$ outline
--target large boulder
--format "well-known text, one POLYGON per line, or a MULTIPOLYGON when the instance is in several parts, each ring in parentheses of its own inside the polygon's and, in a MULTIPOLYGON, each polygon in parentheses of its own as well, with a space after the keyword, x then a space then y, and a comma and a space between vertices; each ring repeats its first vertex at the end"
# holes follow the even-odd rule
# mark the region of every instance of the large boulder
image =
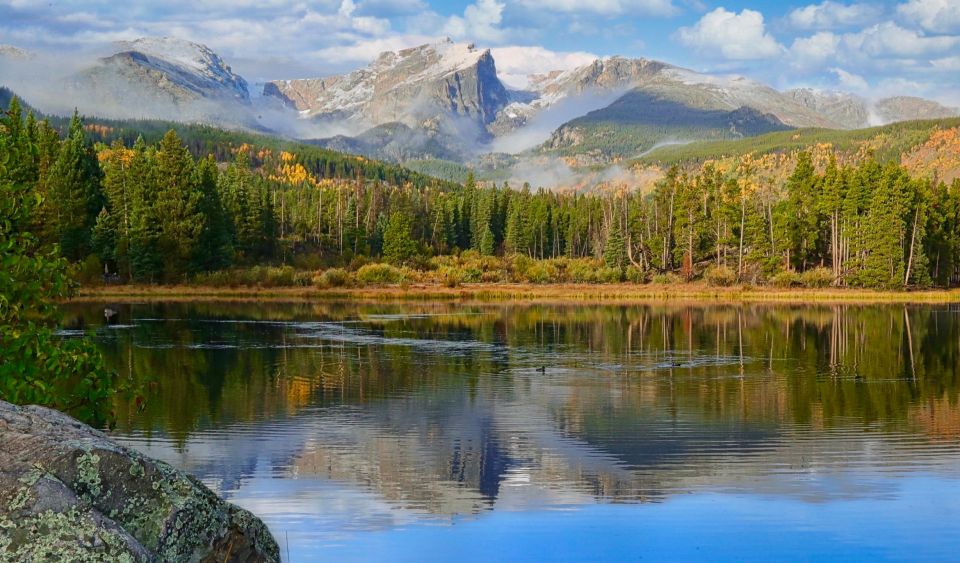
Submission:
POLYGON ((19 407, 0 401, 0 561, 222 561, 244 562, 279 561, 279 548, 264 524, 247 511, 223 501, 198 480, 167 465, 112 442, 109 437, 57 411, 35 406, 19 407))

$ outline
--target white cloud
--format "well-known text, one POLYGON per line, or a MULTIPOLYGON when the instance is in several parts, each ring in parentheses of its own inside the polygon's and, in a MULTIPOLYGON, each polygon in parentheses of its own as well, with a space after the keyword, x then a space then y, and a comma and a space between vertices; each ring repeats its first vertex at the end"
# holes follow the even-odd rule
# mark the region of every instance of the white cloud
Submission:
POLYGON ((838 82, 843 89, 852 90, 853 92, 863 94, 868 92, 870 87, 867 81, 861 76, 847 71, 840 68, 831 68, 830 71, 836 75, 838 82))
POLYGON ((927 31, 946 33, 960 30, 960 0, 911 0, 898 6, 897 12, 902 17, 921 26, 927 31))
POLYGON ((838 49, 841 41, 840 37, 831 32, 823 31, 808 37, 800 37, 795 39, 790 49, 790 56, 794 65, 803 68, 816 67, 827 61, 836 58, 838 49))
POLYGON ((866 24, 874 21, 882 15, 883 10, 880 6, 863 3, 849 5, 827 0, 819 4, 811 5, 793 10, 788 17, 790 23, 795 27, 802 29, 832 29, 843 27, 866 24))
POLYGON ((683 44, 696 50, 705 56, 717 56, 731 60, 749 60, 775 58, 784 52, 784 48, 766 31, 763 14, 753 10, 745 9, 738 14, 720 7, 706 14, 693 27, 681 27, 675 36, 683 44))
POLYGON ((678 11, 674 5, 671 0, 534 0, 520 0, 520 4, 528 8, 536 10, 548 10, 569 13, 598 14, 608 16, 635 13, 650 15, 666 16, 675 15, 678 11))
POLYGON ((931 66, 935 69, 941 71, 960 72, 960 55, 956 56, 952 56, 931 60, 931 66))
POLYGON ((470 38, 497 43, 503 40, 506 33, 499 26, 502 21, 502 16, 505 5, 497 0, 478 0, 475 4, 469 5, 465 8, 463 17, 457 16, 450 16, 444 28, 444 32, 455 38, 470 38))
POLYGON ((553 51, 537 46, 508 46, 490 49, 496 63, 498 74, 503 81, 512 87, 523 88, 528 85, 527 77, 531 74, 538 74, 558 70, 568 70, 591 63, 598 57, 594 54, 582 51, 570 52, 561 52, 553 51))
POLYGON ((421 35, 397 35, 388 37, 363 40, 357 40, 349 45, 338 45, 315 50, 305 54, 310 58, 318 60, 324 60, 335 59, 340 62, 356 64, 370 62, 382 53, 389 51, 396 51, 415 46, 437 41, 436 37, 421 35))
POLYGON ((921 32, 904 28, 892 22, 886 22, 869 27, 858 33, 845 34, 842 39, 846 47, 850 52, 871 57, 917 57, 946 52, 960 45, 960 37, 948 36, 926 36, 921 32))

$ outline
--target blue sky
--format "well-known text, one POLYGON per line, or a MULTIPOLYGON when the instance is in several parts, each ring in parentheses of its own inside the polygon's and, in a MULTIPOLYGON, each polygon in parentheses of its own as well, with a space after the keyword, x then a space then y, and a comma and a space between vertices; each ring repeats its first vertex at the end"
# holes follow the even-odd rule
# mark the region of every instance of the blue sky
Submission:
POLYGON ((210 45, 250 81, 323 75, 360 67, 380 53, 449 37, 492 49, 499 68, 509 81, 521 82, 524 74, 581 65, 596 56, 622 55, 657 59, 701 71, 743 74, 781 88, 808 86, 842 89, 869 96, 905 94, 930 96, 960 106, 960 0, 906 0, 879 2, 811 2, 675 0, 175 0, 136 3, 113 0, 0 0, 0 42, 36 51, 65 55, 105 49, 111 42, 147 35, 170 35, 210 45))

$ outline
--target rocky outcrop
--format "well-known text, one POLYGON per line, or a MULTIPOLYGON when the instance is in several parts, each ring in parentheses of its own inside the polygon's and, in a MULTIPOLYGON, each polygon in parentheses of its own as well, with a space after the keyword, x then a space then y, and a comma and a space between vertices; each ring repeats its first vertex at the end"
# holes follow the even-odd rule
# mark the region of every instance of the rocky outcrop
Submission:
POLYGON ((849 93, 814 89, 810 88, 799 88, 786 91, 784 94, 800 104, 821 114, 839 127, 850 129, 868 126, 870 119, 866 100, 849 93))
POLYGON ((83 110, 105 117, 124 118, 155 118, 182 121, 198 121, 227 126, 254 126, 249 92, 246 80, 234 73, 221 57, 204 45, 171 38, 142 38, 137 40, 118 44, 119 51, 66 79, 64 86, 83 110))
POLYGON ((114 443, 107 436, 55 410, 33 406, 20 408, 0 400, 0 561, 227 561, 240 562, 279 561, 279 548, 264 524, 247 511, 225 502, 197 480, 162 462, 158 462, 114 443))
POLYGON ((933 101, 909 96, 900 96, 878 100, 873 108, 882 123, 889 123, 906 120, 933 119, 952 117, 960 115, 960 111, 956 108, 950 108, 933 101))
POLYGON ((265 84, 263 95, 278 97, 306 117, 345 118, 372 126, 396 122, 418 127, 422 121, 443 117, 463 119, 482 127, 492 122, 501 108, 510 102, 508 92, 497 76, 495 64, 489 50, 476 49, 473 44, 460 44, 447 40, 439 43, 424 45, 395 52, 384 52, 368 66, 344 75, 323 78, 277 81, 265 84))

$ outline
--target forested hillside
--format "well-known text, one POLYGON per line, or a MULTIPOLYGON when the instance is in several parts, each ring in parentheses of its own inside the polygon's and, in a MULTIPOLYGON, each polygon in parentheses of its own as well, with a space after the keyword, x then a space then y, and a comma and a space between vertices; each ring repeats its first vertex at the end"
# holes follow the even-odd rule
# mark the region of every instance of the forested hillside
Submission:
POLYGON ((903 165, 866 158, 854 164, 842 162, 829 150, 802 150, 779 182, 766 173, 765 156, 742 155, 731 167, 708 163, 699 168, 672 168, 650 193, 627 189, 601 194, 571 194, 506 186, 479 187, 470 176, 463 186, 434 180, 408 171, 310 147, 285 150, 280 140, 263 139, 263 144, 236 143, 234 135, 206 128, 169 130, 160 138, 155 130, 136 138, 128 128, 84 123, 75 115, 62 139, 53 125, 22 114, 15 101, 3 121, 4 146, 21 147, 5 157, 16 181, 31 186, 42 199, 39 220, 31 227, 45 247, 58 246, 88 280, 98 280, 105 270, 113 281, 226 283, 247 280, 241 272, 260 266, 282 266, 277 283, 334 285, 357 282, 437 281, 452 283, 489 281, 572 282, 693 280, 702 277, 715 284, 752 283, 830 285, 894 288, 957 285, 960 272, 960 180, 947 184, 933 177, 911 176, 903 165))

